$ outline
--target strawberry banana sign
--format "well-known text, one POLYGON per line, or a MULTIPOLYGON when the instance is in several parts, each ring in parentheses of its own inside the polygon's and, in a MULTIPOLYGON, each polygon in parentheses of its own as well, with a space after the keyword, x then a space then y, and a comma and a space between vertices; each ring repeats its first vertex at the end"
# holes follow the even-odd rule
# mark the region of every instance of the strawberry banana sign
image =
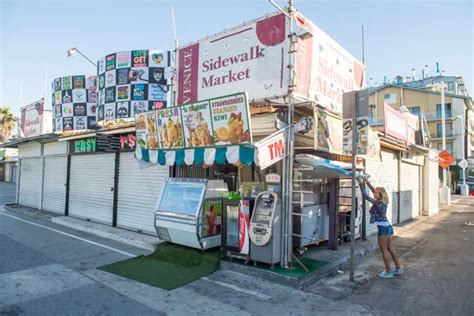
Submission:
POLYGON ((250 100, 267 98, 286 95, 288 90, 287 69, 288 60, 287 21, 283 14, 277 14, 269 17, 261 18, 232 29, 206 38, 196 43, 181 48, 178 52, 178 104, 186 104, 223 95, 236 93, 243 90, 247 91, 250 100))

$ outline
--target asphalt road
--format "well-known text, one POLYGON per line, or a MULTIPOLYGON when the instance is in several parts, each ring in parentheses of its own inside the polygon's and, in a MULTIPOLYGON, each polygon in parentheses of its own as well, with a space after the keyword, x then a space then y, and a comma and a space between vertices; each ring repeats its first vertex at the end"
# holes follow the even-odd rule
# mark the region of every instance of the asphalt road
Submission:
POLYGON ((361 260, 356 268, 358 279, 358 285, 352 285, 347 282, 347 273, 323 281, 313 285, 306 290, 342 302, 350 302, 363 306, 374 314, 389 315, 474 315, 474 225, 474 197, 456 198, 450 208, 442 211, 434 217, 422 221, 415 226, 405 229, 399 229, 399 236, 393 242, 401 257, 401 262, 405 269, 404 275, 390 279, 382 279, 376 275, 383 270, 383 263, 381 255, 377 252, 361 260))
MULTIPOLYGON (((349 283, 347 272, 314 284, 303 290, 297 290, 236 272, 220 271, 175 290, 168 291, 146 285, 98 270, 95 267, 143 254, 143 250, 61 226, 39 217, 16 212, 5 211, 0 205, 0 315, 159 315, 163 314, 178 315, 353 315, 361 314, 390 315, 474 315, 474 227, 464 224, 474 220, 474 199, 468 198, 435 217, 425 220, 413 227, 399 230, 404 232, 394 241, 407 272, 402 276, 391 280, 380 279, 376 276, 383 266, 378 252, 357 262, 357 285, 349 283)), ((2 196, 2 201, 13 201, 12 196, 2 196)), ((0 182, 0 192, 4 195, 4 186, 0 182)))
MULTIPOLYGON (((0 315, 159 315, 164 314, 179 315, 273 315, 294 314, 299 315, 334 314, 366 314, 369 310, 357 304, 349 303, 342 304, 317 294, 297 290, 234 272, 220 271, 175 290, 169 291, 146 285, 95 269, 99 266, 126 259, 132 256, 142 254, 143 250, 57 225, 37 216, 32 216, 17 212, 6 211, 0 205, 0 315)), ((0 191, 4 192, 1 182, 0 191)))

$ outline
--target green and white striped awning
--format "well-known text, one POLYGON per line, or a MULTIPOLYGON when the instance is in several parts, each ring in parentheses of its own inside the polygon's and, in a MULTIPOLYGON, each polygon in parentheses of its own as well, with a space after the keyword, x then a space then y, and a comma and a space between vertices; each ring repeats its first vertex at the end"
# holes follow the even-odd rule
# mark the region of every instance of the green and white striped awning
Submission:
POLYGON ((151 150, 138 147, 135 151, 135 156, 137 160, 147 164, 156 164, 170 166, 176 165, 180 166, 185 165, 211 165, 215 163, 220 165, 228 163, 229 164, 233 164, 252 165, 252 163, 257 162, 256 155, 256 151, 253 146, 245 145, 236 145, 232 146, 201 148, 168 150, 151 150))

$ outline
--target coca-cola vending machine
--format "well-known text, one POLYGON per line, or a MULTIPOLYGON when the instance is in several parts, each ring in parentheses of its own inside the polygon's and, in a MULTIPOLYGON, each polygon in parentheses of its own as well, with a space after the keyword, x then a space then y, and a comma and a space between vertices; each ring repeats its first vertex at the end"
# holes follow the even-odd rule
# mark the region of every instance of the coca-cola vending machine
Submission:
POLYGON ((237 198, 239 199, 224 199, 223 221, 222 244, 222 250, 225 251, 230 258, 237 258, 245 260, 247 263, 250 259, 250 241, 248 232, 249 232, 250 219, 254 204, 254 199, 250 198, 243 199, 237 198))

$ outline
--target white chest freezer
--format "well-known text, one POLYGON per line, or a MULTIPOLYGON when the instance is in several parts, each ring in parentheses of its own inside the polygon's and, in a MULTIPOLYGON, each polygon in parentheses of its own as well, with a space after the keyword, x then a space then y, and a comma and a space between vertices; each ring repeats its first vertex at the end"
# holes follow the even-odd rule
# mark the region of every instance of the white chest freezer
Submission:
POLYGON ((167 178, 162 188, 155 210, 155 226, 159 239, 170 242, 199 249, 206 249, 216 247, 221 245, 222 220, 222 194, 228 191, 226 186, 223 180, 192 179, 184 178, 167 178))

